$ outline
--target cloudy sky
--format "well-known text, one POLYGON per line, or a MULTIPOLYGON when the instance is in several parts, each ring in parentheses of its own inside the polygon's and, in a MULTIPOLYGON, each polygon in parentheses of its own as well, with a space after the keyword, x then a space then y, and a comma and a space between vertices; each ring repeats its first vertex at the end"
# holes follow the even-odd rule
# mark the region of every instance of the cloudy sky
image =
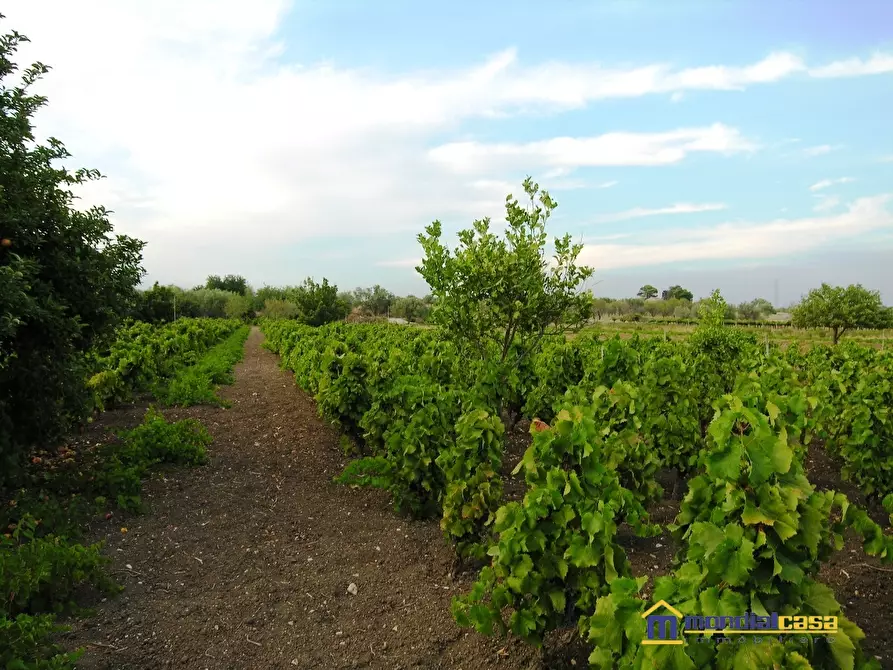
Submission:
POLYGON ((822 281, 866 284, 893 304, 893 32, 893 4, 886 0, 612 0, 548 3, 523 0, 437 3, 404 1, 216 0, 6 0, 3 25, 31 38, 18 60, 41 60, 54 68, 38 87, 51 100, 37 120, 39 134, 59 137, 74 155, 71 166, 95 167, 107 176, 83 194, 83 201, 112 208, 116 229, 146 240, 147 280, 193 286, 209 274, 243 273, 253 285, 297 283, 307 276, 326 277, 345 288, 380 283, 399 293, 426 291, 413 267, 421 256, 416 236, 432 219, 440 219, 452 242, 455 231, 486 215, 501 222, 507 193, 518 195, 528 173, 560 203, 550 224, 553 234, 569 232, 585 243, 584 260, 595 268, 595 293, 631 296, 640 285, 680 283, 702 296, 717 286, 733 302, 760 296, 786 304, 822 281))

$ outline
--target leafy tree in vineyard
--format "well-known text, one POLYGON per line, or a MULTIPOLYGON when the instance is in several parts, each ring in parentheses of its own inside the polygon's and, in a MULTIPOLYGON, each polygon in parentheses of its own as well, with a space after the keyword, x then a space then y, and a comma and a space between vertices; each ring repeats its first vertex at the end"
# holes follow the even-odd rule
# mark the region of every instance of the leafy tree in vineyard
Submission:
POLYGON ((24 70, 19 80, 13 56, 25 37, 14 32, 0 38, 0 239, 0 394, 0 472, 11 475, 18 456, 29 445, 55 439, 89 411, 89 393, 85 387, 85 352, 108 335, 135 301, 135 289, 142 275, 141 260, 142 242, 113 232, 106 208, 94 207, 84 211, 74 208, 74 188, 100 177, 97 171, 82 169, 71 172, 59 164, 71 157, 60 141, 52 137, 44 144, 37 143, 31 119, 47 100, 28 91, 49 68, 38 63, 24 70))
POLYGON ((300 320, 307 325, 318 326, 344 319, 350 310, 348 304, 339 298, 337 286, 329 283, 325 277, 320 284, 316 282, 311 278, 307 278, 302 285, 294 291, 293 299, 300 313, 300 320))
POLYGON ((831 328, 833 343, 837 344, 841 336, 848 330, 856 328, 884 328, 893 327, 890 311, 883 306, 879 292, 866 289, 859 284, 842 287, 833 287, 823 282, 822 287, 812 290, 793 311, 792 320, 795 327, 804 328, 831 328))
MULTIPOLYGON (((546 224, 557 203, 528 177, 522 185, 530 203, 525 207, 509 195, 506 200, 506 231, 504 239, 491 232, 489 218, 475 221, 472 228, 459 232, 459 247, 452 253, 441 240, 443 226, 436 220, 418 237, 425 254, 421 265, 416 268, 428 283, 436 302, 430 318, 465 348, 467 354, 484 360, 492 377, 490 382, 501 400, 507 401, 509 373, 538 349, 547 333, 562 333, 584 324, 591 314, 592 296, 581 292, 582 285, 592 275, 593 269, 575 265, 583 245, 572 244, 570 235, 554 239, 555 252, 551 264, 545 253, 547 239, 546 224)), ((518 405, 523 399, 514 398, 513 402, 518 405)))

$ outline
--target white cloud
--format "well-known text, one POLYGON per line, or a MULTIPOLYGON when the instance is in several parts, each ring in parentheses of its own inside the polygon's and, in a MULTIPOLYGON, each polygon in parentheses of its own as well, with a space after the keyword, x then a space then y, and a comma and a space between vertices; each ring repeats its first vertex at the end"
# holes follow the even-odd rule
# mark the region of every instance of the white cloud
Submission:
POLYGON ((680 214, 688 214, 715 211, 720 211, 726 209, 727 205, 720 203, 704 203, 700 204, 690 203, 678 203, 670 206, 659 208, 645 208, 637 207, 625 211, 604 215, 596 218, 595 221, 600 223, 605 222, 613 222, 653 216, 680 214))
POLYGON ((893 198, 893 193, 857 199, 842 214, 796 219, 780 219, 766 223, 728 223, 711 227, 665 230, 660 233, 660 242, 652 244, 595 244, 587 242, 579 261, 595 268, 597 272, 612 269, 673 263, 729 259, 763 259, 780 257, 811 251, 831 242, 863 233, 893 228, 893 215, 887 205, 893 198))
POLYGON ((814 211, 819 212, 823 212, 831 210, 839 206, 841 202, 841 197, 834 195, 821 194, 814 196, 818 198, 818 203, 813 208, 814 211))
POLYGON ((827 154, 838 148, 831 145, 825 144, 806 148, 802 152, 807 156, 813 157, 827 154))
MULTIPOLYGON (((469 177, 452 172, 470 156, 481 152, 488 163, 502 166, 517 158, 534 167, 566 169, 586 165, 668 165, 697 152, 732 153, 754 149, 735 129, 720 125, 650 134, 612 133, 593 138, 558 138, 525 145, 447 144, 434 152, 446 161, 430 162, 427 152, 432 137, 442 137, 467 119, 577 109, 598 100, 703 90, 736 90, 810 72, 806 64, 792 54, 776 53, 750 65, 676 68, 663 63, 621 68, 589 63, 522 63, 512 48, 469 68, 392 74, 325 63, 290 62, 278 31, 293 3, 288 0, 255 0, 250 6, 236 0, 158 0, 143 3, 96 0, 89 2, 10 0, 4 4, 5 25, 29 36, 32 42, 23 46, 17 62, 39 60, 54 67, 36 89, 50 98, 36 120, 39 134, 60 137, 76 157, 69 164, 96 167, 111 177, 84 190, 84 203, 99 202, 116 211, 115 226, 148 241, 146 264, 154 278, 190 283, 211 272, 262 273, 256 281, 275 280, 263 252, 296 246, 309 237, 375 235, 397 231, 416 232, 433 218, 497 216, 503 207, 507 173, 465 169, 486 182, 469 189, 469 177)), ((580 188, 581 181, 569 179, 555 187, 580 188)))
POLYGON ((854 77, 888 73, 893 72, 893 54, 886 54, 878 52, 872 55, 869 59, 865 60, 854 58, 834 62, 825 66, 809 69, 810 76, 819 78, 854 77))
POLYGON ((851 177, 843 177, 835 179, 828 179, 822 180, 810 186, 810 191, 819 191, 835 185, 854 182, 856 180, 851 177))
POLYGON ((447 143, 430 150, 428 154, 431 161, 459 173, 476 173, 510 169, 517 164, 555 168, 606 166, 652 166, 678 163, 691 153, 706 152, 728 154, 755 151, 756 145, 745 139, 737 129, 717 123, 707 127, 686 128, 660 133, 613 132, 598 136, 581 138, 565 137, 526 143, 483 143, 472 141, 447 143))
POLYGON ((611 181, 604 182, 597 185, 596 187, 600 189, 606 189, 611 188, 619 184, 619 182, 615 180, 611 180, 611 181))

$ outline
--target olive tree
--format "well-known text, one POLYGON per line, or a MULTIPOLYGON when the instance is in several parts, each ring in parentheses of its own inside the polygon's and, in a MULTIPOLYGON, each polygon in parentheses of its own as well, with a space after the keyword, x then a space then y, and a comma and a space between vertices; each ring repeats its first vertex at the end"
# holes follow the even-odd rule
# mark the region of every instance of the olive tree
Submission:
POLYGON ((848 330, 855 328, 883 328, 890 327, 890 311, 884 307, 879 292, 866 289, 859 284, 842 287, 836 287, 823 283, 820 288, 812 289, 792 313, 793 326, 801 328, 831 328, 833 343, 837 344, 841 336, 848 330))
POLYGON ((575 264, 583 245, 572 243, 570 235, 555 239, 552 259, 546 253, 547 238, 546 224, 557 203, 529 177, 522 183, 529 202, 524 205, 510 195, 506 198, 506 223, 504 237, 493 233, 489 217, 475 221, 471 228, 458 233, 459 245, 452 252, 443 242, 441 221, 433 221, 418 238, 425 255, 417 270, 427 282, 435 300, 429 321, 439 326, 472 356, 479 357, 501 381, 527 357, 533 354, 547 334, 565 332, 583 325, 591 315, 593 297, 581 289, 594 270, 575 264))

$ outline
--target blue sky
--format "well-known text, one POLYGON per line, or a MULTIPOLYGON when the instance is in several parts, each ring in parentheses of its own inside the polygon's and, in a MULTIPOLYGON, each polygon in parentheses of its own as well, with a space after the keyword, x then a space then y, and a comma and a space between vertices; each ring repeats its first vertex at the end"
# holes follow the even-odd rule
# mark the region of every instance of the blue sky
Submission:
POLYGON ((569 232, 585 243, 583 260, 595 268, 594 291, 611 296, 632 295, 641 284, 683 284, 702 296, 717 286, 733 302, 762 296, 788 303, 822 281, 865 284, 893 300, 893 134, 889 122, 893 88, 893 4, 883 1, 659 1, 439 3, 280 0, 131 3, 96 0, 85 7, 50 1, 51 9, 13 0, 4 23, 33 39, 23 55, 55 66, 40 87, 51 99, 38 121, 41 132, 62 138, 79 164, 98 168, 108 177, 82 193, 85 204, 102 203, 114 210, 116 228, 146 240, 147 280, 191 286, 208 274, 242 273, 256 286, 325 276, 345 288, 380 283, 399 293, 426 291, 413 268, 421 253, 415 237, 431 219, 441 219, 449 237, 481 216, 500 221, 504 199, 529 173, 560 202, 550 227, 555 235, 569 232))

